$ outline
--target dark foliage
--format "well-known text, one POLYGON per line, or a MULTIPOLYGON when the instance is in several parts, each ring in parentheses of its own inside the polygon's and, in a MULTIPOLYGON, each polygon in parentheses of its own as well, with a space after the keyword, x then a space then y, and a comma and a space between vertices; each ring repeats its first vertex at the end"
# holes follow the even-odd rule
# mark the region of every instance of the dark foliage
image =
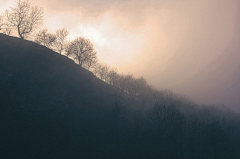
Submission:
POLYGON ((224 159, 228 158, 235 159, 240 158, 240 140, 239 136, 240 130, 240 120, 238 115, 226 110, 221 110, 215 107, 198 107, 192 102, 165 91, 157 92, 136 98, 115 86, 107 84, 96 77, 90 72, 76 64, 71 60, 43 46, 24 40, 0 34, 0 158, 22 158, 57 159, 61 158, 102 159, 111 158, 118 159, 127 158, 150 159, 160 158, 169 159, 224 159))

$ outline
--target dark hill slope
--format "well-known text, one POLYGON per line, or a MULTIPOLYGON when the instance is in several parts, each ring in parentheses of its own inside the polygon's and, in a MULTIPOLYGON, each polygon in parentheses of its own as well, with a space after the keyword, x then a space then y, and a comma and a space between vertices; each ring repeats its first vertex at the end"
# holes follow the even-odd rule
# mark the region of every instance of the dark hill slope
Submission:
POLYGON ((71 60, 51 50, 32 42, 0 34, 0 123, 1 127, 0 134, 0 158, 29 158, 72 158, 75 156, 86 158, 95 157, 93 152, 98 151, 98 146, 101 146, 102 141, 107 142, 107 133, 113 133, 107 130, 112 126, 111 114, 117 99, 121 96, 126 96, 120 90, 105 83, 97 78, 90 72, 80 67, 71 60))
POLYGON ((0 159, 28 159, 65 159, 69 158, 86 159, 156 159, 162 158, 167 159, 198 159, 207 158, 224 159, 228 158, 239 159, 240 140, 239 136, 240 130, 240 116, 218 106, 204 106, 200 107, 196 104, 169 91, 144 91, 143 99, 133 98, 119 89, 101 81, 90 72, 80 67, 71 60, 51 50, 32 42, 0 34, 0 159))
POLYGON ((64 56, 62 56, 55 52, 42 46, 40 46, 34 43, 16 38, 6 36, 1 34, 0 37, 0 72, 1 96, 5 99, 6 105, 18 105, 16 107, 31 110, 46 110, 71 106, 79 106, 79 104, 105 106, 112 102, 111 100, 112 95, 116 94, 120 94, 120 91, 96 78, 92 73, 80 67, 71 60, 64 56))

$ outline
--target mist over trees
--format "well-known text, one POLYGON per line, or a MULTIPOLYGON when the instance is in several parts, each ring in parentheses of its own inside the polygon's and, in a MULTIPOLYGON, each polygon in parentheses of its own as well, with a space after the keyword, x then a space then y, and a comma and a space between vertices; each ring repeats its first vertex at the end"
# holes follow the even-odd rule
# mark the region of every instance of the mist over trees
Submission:
POLYGON ((55 33, 50 33, 47 28, 39 30, 37 33, 33 34, 39 27, 43 21, 43 9, 36 6, 35 7, 31 7, 29 0, 18 0, 15 7, 11 8, 11 12, 7 10, 0 18, 0 24, 1 32, 5 34, 10 35, 13 29, 17 29, 18 34, 20 38, 27 38, 31 34, 34 36, 33 41, 38 44, 46 47, 75 60, 80 66, 90 71, 100 79, 111 85, 116 86, 128 93, 134 96, 141 96, 142 93, 147 84, 145 79, 142 78, 136 79, 131 74, 127 75, 119 74, 116 68, 110 68, 107 64, 103 64, 97 60, 97 53, 94 49, 94 47, 90 40, 83 37, 78 37, 71 41, 67 39, 69 32, 67 29, 63 28, 56 30, 55 33))
MULTIPOLYGON (((45 131, 48 140, 53 142, 49 147, 54 147, 55 151, 41 154, 44 158, 56 156, 61 157, 69 153, 62 153, 62 151, 67 152, 72 152, 84 158, 128 158, 136 158, 193 159, 214 158, 212 159, 239 158, 240 139, 238 134, 240 133, 240 120, 239 116, 229 111, 223 110, 216 106, 200 106, 183 96, 174 93, 168 90, 158 90, 149 85, 146 79, 142 77, 137 78, 132 74, 123 74, 118 72, 117 68, 112 68, 108 65, 100 62, 97 58, 97 53, 89 39, 82 37, 78 37, 73 40, 68 39, 69 31, 64 28, 56 30, 55 33, 51 33, 46 29, 40 29, 35 35, 34 32, 42 24, 43 18, 43 10, 38 7, 31 7, 29 0, 18 0, 16 6, 0 17, 0 31, 5 34, 9 35, 13 29, 17 29, 20 38, 25 39, 32 35, 35 43, 49 48, 47 53, 52 54, 52 50, 57 52, 62 55, 54 56, 58 59, 64 57, 67 70, 62 69, 60 61, 49 62, 49 66, 53 66, 52 63, 56 63, 55 71, 52 80, 45 87, 43 82, 49 81, 42 78, 39 85, 35 85, 32 80, 26 82, 25 87, 29 89, 32 87, 38 89, 46 87, 42 94, 37 97, 26 91, 29 95, 25 97, 18 98, 19 94, 14 90, 14 86, 22 88, 13 82, 5 86, 0 91, 0 95, 4 93, 4 100, 0 101, 0 105, 13 105, 15 100, 20 103, 26 99, 34 103, 41 98, 48 107, 54 105, 69 108, 69 111, 63 108, 62 114, 44 117, 44 122, 36 121, 40 125, 24 122, 32 126, 40 126, 34 135, 39 135, 40 140, 42 136, 41 131, 45 131), (99 79, 98 84, 104 83, 104 86, 121 92, 113 97, 103 98, 107 100, 102 102, 108 106, 102 110, 96 106, 103 101, 95 99, 98 94, 89 100, 85 100, 93 96, 84 92, 84 96, 90 96, 85 99, 75 94, 78 86, 76 81, 84 77, 77 74, 75 68, 84 70, 86 75, 92 74, 99 79), (68 66, 70 60, 66 60, 66 56, 75 61, 79 65, 76 67, 68 66), (65 77, 61 74, 71 72, 72 78, 65 77), (83 103, 87 107, 77 109, 78 103, 83 103), (76 85, 70 86, 70 79, 74 79, 76 85), (95 107, 88 107, 92 100, 95 107), (47 88, 53 86, 53 90, 47 88), (46 104, 49 100, 50 105, 46 104), (66 147, 70 144, 70 148, 66 147)), ((17 68, 17 64, 11 68, 6 66, 7 62, 0 59, 1 70, 7 67, 7 75, 3 78, 11 77, 8 72, 17 68)), ((10 110, 9 108, 1 107, 0 111, 3 116, 10 110)), ((39 72, 35 80, 44 77, 45 72, 39 72)), ((87 83, 91 79, 89 78, 84 80, 87 83)), ((23 79, 24 74, 19 76, 23 79)), ((50 69, 46 66, 45 70, 50 69)), ((32 67, 25 67, 28 69, 32 67)), ((36 114, 40 112, 35 111, 36 114)))

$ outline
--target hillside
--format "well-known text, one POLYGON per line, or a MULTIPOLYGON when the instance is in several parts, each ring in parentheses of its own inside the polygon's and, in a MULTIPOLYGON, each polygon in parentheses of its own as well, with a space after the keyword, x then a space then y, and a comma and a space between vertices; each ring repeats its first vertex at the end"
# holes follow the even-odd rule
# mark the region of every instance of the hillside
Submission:
POLYGON ((40 158, 58 159, 73 158, 89 159, 102 158, 126 159, 135 158, 152 159, 157 158, 172 159, 179 158, 183 159, 192 158, 238 159, 240 155, 239 151, 240 145, 240 116, 223 107, 209 106, 200 107, 196 104, 168 91, 156 91, 146 96, 150 98, 146 101, 134 98, 117 87, 108 84, 99 79, 87 70, 77 65, 74 61, 47 48, 26 40, 0 34, 0 154, 0 158, 40 158))
MULTIPOLYGON (((35 158, 45 151, 46 145, 42 135, 48 136, 47 143, 52 142, 53 145, 57 146, 61 140, 68 140, 77 129, 81 129, 81 131, 87 131, 85 128, 92 124, 96 124, 101 116, 107 116, 107 114, 112 107, 117 97, 125 95, 120 90, 109 85, 99 79, 87 70, 78 66, 74 61, 51 50, 32 42, 0 34, 0 104, 1 124, 3 124, 1 131, 1 137, 5 136, 2 140, 0 154, 7 154, 15 156, 29 154, 34 154, 31 158, 35 158), (63 129, 71 127, 70 134, 66 134, 63 129), (40 145, 30 145, 41 141, 40 145), (84 121, 84 125, 80 124, 84 121), (38 147, 36 150, 34 147, 38 147)), ((100 127, 95 129, 100 129, 100 127)))
MULTIPOLYGON (((18 104, 18 108, 31 110, 32 109, 37 111, 44 110, 54 109, 59 107, 64 108, 70 106, 77 106, 71 101, 74 101, 78 104, 92 106, 96 105, 100 106, 107 105, 106 101, 113 102, 105 99, 112 99, 112 95, 116 94, 120 95, 120 91, 111 87, 97 78, 90 72, 80 67, 67 57, 59 55, 58 53, 32 42, 22 40, 17 38, 1 35, 0 41, 1 55, 0 63, 1 89, 1 96, 5 96, 12 99, 7 101, 13 101, 18 104)), ((13 103, 7 103, 7 105, 16 105, 13 103)))

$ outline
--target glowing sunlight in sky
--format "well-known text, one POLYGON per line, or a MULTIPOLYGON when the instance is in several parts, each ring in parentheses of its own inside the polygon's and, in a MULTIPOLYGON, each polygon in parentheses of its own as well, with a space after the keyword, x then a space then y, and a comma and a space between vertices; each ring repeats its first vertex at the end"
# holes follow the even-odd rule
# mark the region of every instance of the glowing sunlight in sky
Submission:
POLYGON ((145 33, 138 30, 134 31, 129 31, 127 30, 123 32, 122 25, 125 25, 125 23, 119 25, 117 23, 121 17, 116 16, 106 12, 98 22, 93 21, 89 21, 84 23, 80 22, 73 28, 68 31, 70 32, 69 39, 71 40, 78 36, 82 36, 87 38, 95 45, 95 49, 98 53, 98 58, 102 61, 114 66, 118 66, 131 61, 131 63, 135 57, 141 53, 142 46, 147 39, 145 33))

